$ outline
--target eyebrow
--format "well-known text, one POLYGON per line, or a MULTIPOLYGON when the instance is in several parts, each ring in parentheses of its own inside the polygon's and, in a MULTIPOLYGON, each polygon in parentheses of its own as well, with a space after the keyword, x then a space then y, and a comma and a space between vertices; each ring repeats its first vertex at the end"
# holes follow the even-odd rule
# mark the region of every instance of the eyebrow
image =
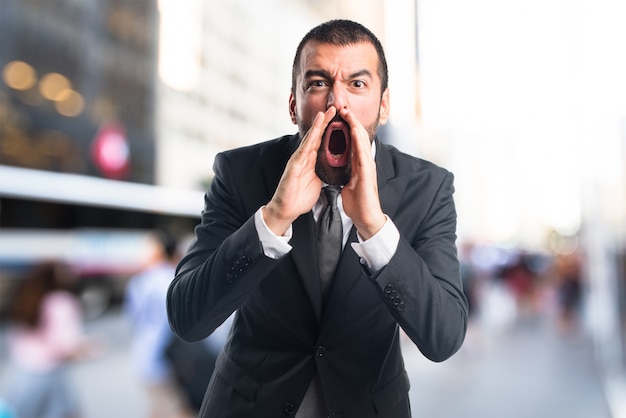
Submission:
MULTIPOLYGON (((331 78, 329 73, 325 71, 321 70, 307 70, 304 75, 304 78, 307 79, 313 77, 320 77, 328 79, 331 78)), ((370 71, 366 69, 362 69, 351 74, 346 79, 352 79, 357 78, 362 76, 366 76, 372 79, 372 75, 370 71)))

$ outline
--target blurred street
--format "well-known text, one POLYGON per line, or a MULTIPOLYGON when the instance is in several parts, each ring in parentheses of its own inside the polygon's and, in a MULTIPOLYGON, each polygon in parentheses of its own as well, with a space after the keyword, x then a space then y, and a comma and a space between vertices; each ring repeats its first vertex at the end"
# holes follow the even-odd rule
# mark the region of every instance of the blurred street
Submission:
MULTIPOLYGON (((442 363, 433 363, 425 359, 409 341, 405 338, 404 350, 407 369, 411 380, 411 401, 415 417, 451 418, 456 417, 471 418, 530 417, 611 418, 602 390, 599 376, 596 369, 590 340, 580 332, 565 336, 558 333, 550 320, 540 316, 540 319, 519 320, 515 326, 497 333, 484 333, 473 325, 461 350, 451 359, 442 363)), ((86 418, 140 418, 146 415, 146 399, 133 371, 128 349, 130 330, 120 313, 115 310, 89 322, 87 328, 90 335, 100 335, 106 339, 108 347, 98 359, 78 363, 73 369, 73 376, 83 403, 86 418)), ((5 338, 3 336, 1 355, 6 356, 5 338)))
POLYGON ((603 394, 598 370, 595 366, 590 339, 580 333, 576 335, 560 336, 554 326, 546 318, 521 321, 511 329, 499 334, 482 333, 476 326, 470 329, 464 345, 456 355, 447 361, 439 364, 430 362, 420 355, 414 345, 405 344, 405 361, 411 380, 411 402, 415 417, 451 418, 455 417, 474 418, 530 418, 566 417, 571 418, 604 418, 612 417, 603 394))

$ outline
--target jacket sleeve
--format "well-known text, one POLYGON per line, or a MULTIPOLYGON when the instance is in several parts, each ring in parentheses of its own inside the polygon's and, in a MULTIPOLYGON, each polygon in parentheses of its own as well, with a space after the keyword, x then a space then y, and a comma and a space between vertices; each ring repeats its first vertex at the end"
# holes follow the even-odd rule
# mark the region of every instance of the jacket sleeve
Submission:
MULTIPOLYGON (((460 348, 465 336, 467 325, 468 308, 466 299, 463 293, 456 247, 456 213, 453 197, 453 177, 451 173, 447 173, 442 180, 423 219, 414 227, 408 227, 409 222, 399 220, 400 238, 396 252, 387 266, 371 278, 380 290, 384 302, 401 327, 426 357, 434 361, 442 361, 450 357, 460 348)), ((415 204, 422 197, 417 194, 413 196, 409 191, 407 198, 415 204)))
POLYGON ((175 277, 169 288, 167 298, 167 308, 170 325, 174 332, 184 341, 196 341, 207 337, 241 305, 279 261, 271 259, 263 254, 254 223, 254 210, 246 208, 239 194, 246 189, 235 181, 227 154, 218 154, 213 167, 215 175, 210 187, 205 196, 205 204, 200 223, 195 230, 196 240, 185 257, 179 263, 175 277))

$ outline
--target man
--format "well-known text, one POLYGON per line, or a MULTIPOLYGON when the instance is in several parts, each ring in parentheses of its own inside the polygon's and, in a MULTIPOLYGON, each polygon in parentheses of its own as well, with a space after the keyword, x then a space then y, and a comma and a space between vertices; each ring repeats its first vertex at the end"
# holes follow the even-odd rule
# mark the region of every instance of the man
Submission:
POLYGON ((455 244, 456 214, 453 199, 453 177, 448 171, 404 154, 376 139, 376 127, 387 122, 389 111, 386 62, 381 44, 369 30, 352 21, 334 20, 312 29, 302 40, 295 54, 289 109, 292 122, 298 125, 299 134, 218 154, 214 164, 215 176, 206 197, 201 223, 196 229, 196 242, 181 262, 168 294, 168 309, 171 326, 181 338, 191 341, 205 337, 237 309, 230 336, 218 360, 200 413, 201 417, 273 417, 293 415, 297 417, 410 417, 409 384, 400 349, 400 326, 428 359, 442 362, 458 350, 464 338, 467 321, 467 304, 463 295, 455 244), (329 247, 327 240, 316 246, 316 221, 326 218, 328 194, 321 189, 326 185, 341 186, 338 201, 344 238, 337 251, 342 254, 329 284, 320 278, 331 262, 317 263, 329 247))

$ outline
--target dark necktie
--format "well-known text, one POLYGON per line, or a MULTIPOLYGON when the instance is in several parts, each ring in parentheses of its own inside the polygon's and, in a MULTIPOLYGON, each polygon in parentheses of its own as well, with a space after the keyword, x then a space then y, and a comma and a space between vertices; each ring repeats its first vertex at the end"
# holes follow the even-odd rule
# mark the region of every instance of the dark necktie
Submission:
POLYGON ((342 222, 339 209, 337 205, 337 198, 340 192, 339 188, 335 186, 328 186, 323 188, 328 204, 318 221, 317 230, 317 244, 319 261, 320 275, 322 290, 322 294, 325 295, 328 289, 336 269, 342 250, 343 242, 342 222))

